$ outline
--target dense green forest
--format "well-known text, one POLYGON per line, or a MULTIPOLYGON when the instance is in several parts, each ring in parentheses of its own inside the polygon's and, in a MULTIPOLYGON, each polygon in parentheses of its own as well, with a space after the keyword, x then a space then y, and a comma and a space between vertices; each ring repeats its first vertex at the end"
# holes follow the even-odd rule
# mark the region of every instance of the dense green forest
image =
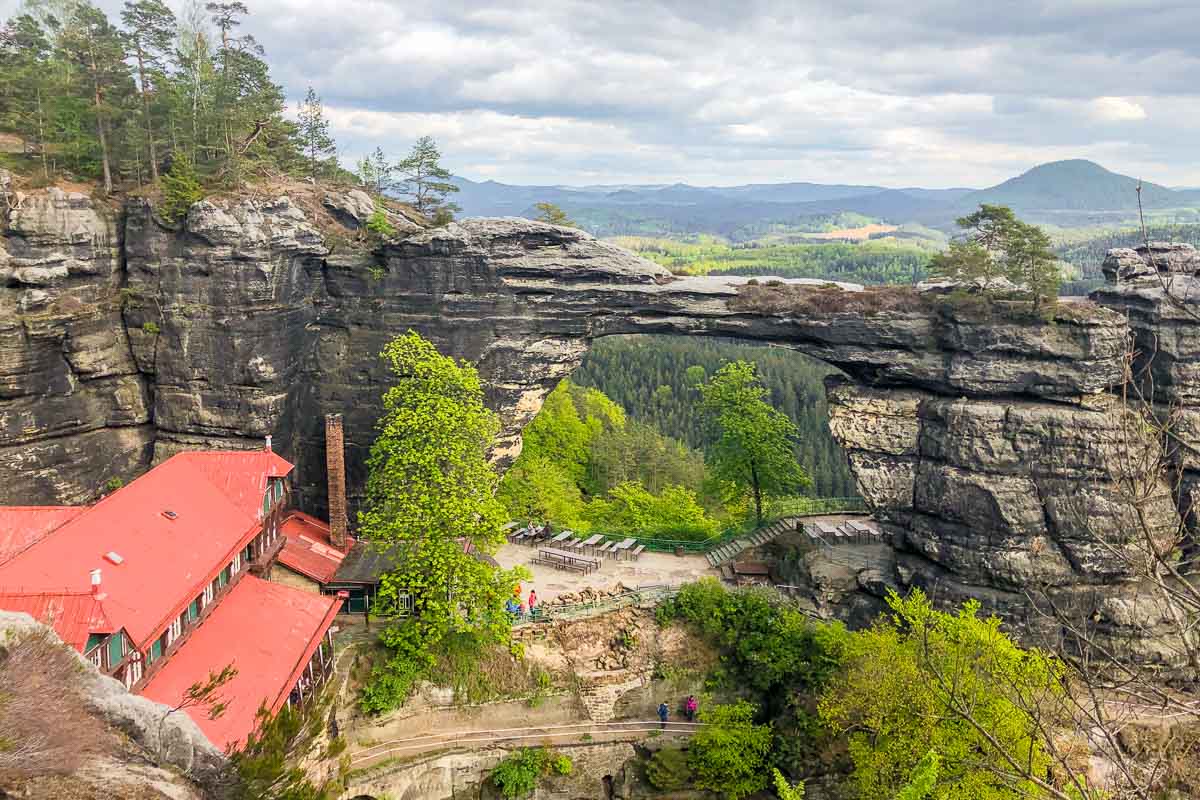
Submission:
POLYGON ((698 381, 715 372, 724 363, 741 359, 756 362, 762 383, 770 390, 772 404, 790 417, 801 431, 797 459, 808 471, 813 482, 812 493, 817 496, 852 496, 856 493, 845 455, 829 431, 823 379, 835 369, 794 351, 714 339, 706 340, 666 336, 607 337, 596 342, 573 377, 576 383, 597 388, 625 410, 633 421, 652 425, 654 429, 701 452, 709 442, 698 412, 699 396, 694 387, 698 381))
POLYGON ((262 46, 239 28, 249 10, 241 3, 187 3, 179 17, 160 0, 126 0, 118 24, 86 0, 30 0, 0 31, 0 129, 20 138, 20 153, 8 155, 9 165, 26 166, 44 182, 63 176, 101 181, 106 193, 121 183, 140 185, 155 181, 172 164, 184 159, 203 173, 233 184, 249 175, 304 174, 337 170, 332 148, 319 113, 295 123, 284 117, 285 100, 282 88, 272 81, 262 46))
POLYGON ((618 237, 614 242, 681 274, 698 274, 771 275, 790 278, 814 278, 857 282, 867 284, 910 284, 925 278, 925 269, 935 248, 929 240, 899 241, 894 239, 856 243, 830 242, 826 243, 788 244, 759 243, 732 245, 714 237, 699 237, 691 241, 681 242, 658 238, 618 237))

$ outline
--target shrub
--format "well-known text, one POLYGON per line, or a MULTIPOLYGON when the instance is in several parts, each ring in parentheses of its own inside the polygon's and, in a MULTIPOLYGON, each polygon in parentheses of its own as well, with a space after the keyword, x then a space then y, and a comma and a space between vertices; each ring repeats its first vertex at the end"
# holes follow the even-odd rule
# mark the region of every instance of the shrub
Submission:
POLYGON ((147 321, 141 326, 143 331, 144 332, 150 335, 156 335, 160 333, 160 328, 154 321, 147 321))
POLYGON ((384 209, 377 203, 375 209, 368 219, 365 226, 369 232, 380 238, 390 238, 396 234, 396 229, 390 222, 384 209))
POLYGON ((648 763, 646 769, 647 779, 653 787, 661 791, 671 791, 685 788, 692 779, 692 771, 685 752, 678 748, 665 748, 653 754, 648 763))
POLYGON ((123 487, 125 482, 119 477, 113 476, 105 484, 104 488, 107 493, 111 493, 123 487))
POLYGON ((688 756, 688 763, 695 775, 694 782, 697 787, 721 793, 729 800, 740 800, 762 789, 767 785, 766 762, 771 746, 772 733, 770 725, 755 725, 752 721, 757 709, 751 704, 741 701, 731 705, 716 705, 702 711, 700 719, 704 724, 695 735, 688 756))
POLYGON ((494 768, 490 776, 492 781, 507 800, 515 800, 526 797, 534 792, 540 778, 551 773, 559 775, 570 775, 573 769, 573 763, 569 757, 539 748, 524 748, 509 755, 494 768))
POLYGON ((193 204, 203 199, 204 192, 197 172, 189 157, 178 151, 173 157, 170 170, 162 177, 163 201, 160 210, 161 216, 171 224, 177 223, 186 217, 189 209, 193 204))

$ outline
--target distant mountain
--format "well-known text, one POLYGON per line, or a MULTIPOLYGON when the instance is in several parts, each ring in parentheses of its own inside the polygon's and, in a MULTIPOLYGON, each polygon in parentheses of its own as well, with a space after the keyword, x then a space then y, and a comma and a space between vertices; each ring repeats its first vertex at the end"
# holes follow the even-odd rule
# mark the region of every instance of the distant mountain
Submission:
MULTIPOLYGON (((454 178, 461 191, 455 198, 467 216, 534 216, 536 202, 553 202, 595 234, 665 234, 710 233, 747 239, 779 226, 819 226, 840 214, 854 213, 896 224, 914 222, 950 230, 954 219, 984 203, 1007 205, 1029 220, 1067 225, 1077 225, 1126 220, 1137 210, 1136 179, 1112 172, 1088 160, 1067 160, 1040 165, 1016 177, 985 189, 928 189, 916 187, 895 189, 866 185, 821 184, 801 182, 715 187, 675 184, 591 186, 523 186, 454 178)), ((1147 210, 1200 205, 1200 191, 1174 189, 1143 182, 1142 199, 1147 210)))
MULTIPOLYGON (((1076 159, 1043 164, 995 186, 967 194, 959 200, 962 207, 974 207, 981 203, 1006 205, 1018 212, 1043 211, 1137 211, 1137 179, 1112 172, 1091 161, 1076 159)), ((1142 201, 1145 208, 1161 208, 1184 205, 1195 200, 1188 193, 1175 191, 1153 183, 1142 182, 1142 201)))

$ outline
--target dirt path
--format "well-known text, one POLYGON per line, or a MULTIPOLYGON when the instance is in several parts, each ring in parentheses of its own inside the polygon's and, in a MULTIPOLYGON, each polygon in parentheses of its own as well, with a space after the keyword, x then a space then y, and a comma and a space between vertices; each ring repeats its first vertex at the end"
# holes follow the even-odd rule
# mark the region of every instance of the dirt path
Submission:
POLYGON ((349 749, 353 769, 363 768, 391 759, 406 759, 439 750, 485 748, 504 744, 533 746, 587 742, 635 741, 650 737, 664 736, 675 738, 691 736, 700 723, 670 722, 663 725, 655 719, 601 723, 587 722, 512 728, 492 728, 484 726, 441 732, 433 732, 380 742, 367 747, 349 749))

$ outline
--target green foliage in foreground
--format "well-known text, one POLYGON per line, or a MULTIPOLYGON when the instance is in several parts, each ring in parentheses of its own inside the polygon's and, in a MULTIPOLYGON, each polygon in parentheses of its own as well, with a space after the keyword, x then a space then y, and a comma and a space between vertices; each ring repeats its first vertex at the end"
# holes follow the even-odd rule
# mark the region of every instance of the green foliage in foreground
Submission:
POLYGON ((540 748, 524 748, 508 756, 497 765, 490 774, 491 779, 506 800, 518 800, 532 794, 536 789, 540 778, 553 774, 569 776, 574 768, 570 757, 540 748))
POLYGON ((326 723, 335 698, 333 691, 327 691, 295 707, 286 705, 273 715, 264 705, 257 713, 257 728, 241 747, 232 751, 229 758, 236 778, 231 795, 237 800, 332 800, 340 795, 344 788, 343 778, 348 770, 348 759, 344 759, 322 782, 314 783, 303 766, 315 759, 336 760, 346 749, 345 740, 339 738, 326 742, 326 723))
POLYGON ((698 788, 719 792, 728 800, 740 800, 764 788, 767 784, 766 760, 771 747, 772 735, 770 726, 753 724, 757 707, 744 701, 728 705, 715 705, 701 710, 700 720, 703 724, 692 739, 687 761, 693 772, 693 784, 698 788))
POLYGON ((394 377, 394 384, 385 392, 378 436, 371 450, 364 508, 359 514, 359 530, 394 566, 382 578, 374 613, 385 616, 405 613, 403 599, 409 599, 412 613, 387 627, 379 639, 394 655, 377 669, 362 698, 365 711, 383 711, 404 701, 415 677, 431 665, 430 650, 449 632, 471 632, 483 643, 508 641, 511 626, 502 606, 524 571, 503 571, 465 551, 463 539, 480 553, 491 554, 504 542, 501 527, 507 516, 495 496, 498 477, 486 457, 499 426, 495 414, 484 406, 481 379, 473 367, 440 354, 431 343, 411 331, 388 343, 382 354, 394 377))
POLYGON ((798 783, 794 785, 788 782, 784 775, 776 768, 772 770, 773 783, 779 800, 802 800, 805 796, 805 788, 803 782, 798 783))
POLYGON ((1041 782, 1052 766, 1041 731, 1054 729, 1065 721, 1047 718, 1047 709, 1060 708, 1062 664, 1037 649, 1023 650, 1001 631, 998 618, 979 618, 979 602, 969 601, 956 615, 935 611, 924 594, 915 589, 906 600, 893 594, 889 601, 893 614, 881 618, 873 627, 847 637, 842 654, 843 666, 820 697, 820 718, 848 741, 855 785, 861 797, 894 797, 932 770, 927 755, 933 749, 938 760, 936 783, 928 795, 936 800, 969 797, 981 800, 1005 800, 1048 796, 1041 782))

